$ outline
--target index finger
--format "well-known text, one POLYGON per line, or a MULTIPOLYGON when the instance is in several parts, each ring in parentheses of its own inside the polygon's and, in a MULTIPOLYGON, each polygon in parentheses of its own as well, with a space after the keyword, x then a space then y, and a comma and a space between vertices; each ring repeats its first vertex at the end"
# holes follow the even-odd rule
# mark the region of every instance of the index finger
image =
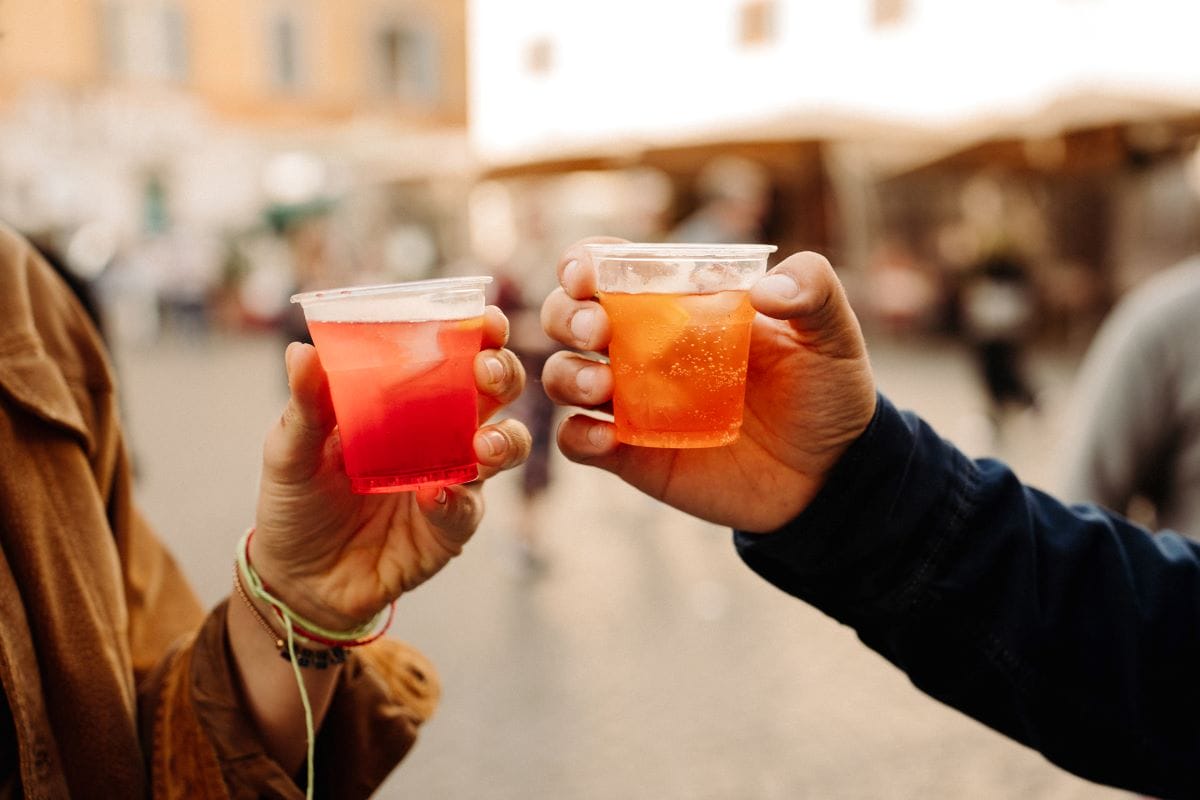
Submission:
POLYGON ((618 237, 604 236, 593 236, 579 240, 568 247, 560 257, 556 267, 559 283, 567 294, 574 299, 581 300, 589 299, 595 296, 597 289, 596 272, 584 245, 591 243, 621 243, 627 241, 618 237))
POLYGON ((485 307, 483 318, 483 334, 481 350, 504 348, 507 343, 509 336, 509 320, 496 305, 489 305, 485 307))

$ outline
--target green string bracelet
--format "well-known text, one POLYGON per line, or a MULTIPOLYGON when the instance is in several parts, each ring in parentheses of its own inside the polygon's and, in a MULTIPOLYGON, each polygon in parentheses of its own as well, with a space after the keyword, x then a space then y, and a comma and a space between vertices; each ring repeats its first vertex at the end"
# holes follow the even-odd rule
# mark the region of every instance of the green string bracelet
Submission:
POLYGON ((311 705, 300 668, 297 663, 295 637, 296 633, 319 642, 345 647, 358 646, 371 642, 383 635, 394 617, 395 601, 380 611, 368 622, 349 631, 332 631, 316 624, 298 614, 271 593, 251 565, 249 558, 249 544, 255 530, 252 526, 243 536, 237 548, 237 564, 245 586, 250 593, 273 608, 282 621, 285 632, 289 660, 298 688, 305 718, 307 779, 306 786, 306 799, 312 800, 314 787, 315 729, 311 705))

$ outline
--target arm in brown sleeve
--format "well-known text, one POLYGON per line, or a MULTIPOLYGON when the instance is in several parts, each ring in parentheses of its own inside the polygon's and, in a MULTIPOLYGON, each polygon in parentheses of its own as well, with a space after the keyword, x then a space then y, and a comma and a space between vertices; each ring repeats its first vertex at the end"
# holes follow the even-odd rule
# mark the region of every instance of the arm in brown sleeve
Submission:
MULTIPOLYGON (((163 661, 142 687, 142 738, 149 746, 151 783, 155 797, 303 797, 301 789, 267 753, 242 702, 226 641, 225 602, 211 612, 199 632, 163 661)), ((441 691, 431 666, 417 651, 397 641, 382 640, 352 652, 342 672, 333 700, 317 739, 315 795, 360 799, 371 795, 414 744, 419 726, 431 715, 441 691)))

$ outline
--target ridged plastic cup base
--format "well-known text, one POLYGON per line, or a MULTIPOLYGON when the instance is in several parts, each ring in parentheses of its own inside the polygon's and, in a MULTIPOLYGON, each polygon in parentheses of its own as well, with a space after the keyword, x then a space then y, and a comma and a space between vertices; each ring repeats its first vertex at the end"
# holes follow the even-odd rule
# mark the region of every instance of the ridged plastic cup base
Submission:
POLYGON ((478 464, 472 464, 467 466, 415 473, 387 476, 351 477, 351 490, 359 494, 375 494, 413 491, 422 487, 438 487, 462 484, 474 480, 478 477, 478 464))
POLYGON ((618 426, 617 433, 617 440, 622 443, 645 447, 666 448, 704 448, 724 446, 737 440, 740 435, 740 426, 731 430, 697 432, 623 430, 618 426))

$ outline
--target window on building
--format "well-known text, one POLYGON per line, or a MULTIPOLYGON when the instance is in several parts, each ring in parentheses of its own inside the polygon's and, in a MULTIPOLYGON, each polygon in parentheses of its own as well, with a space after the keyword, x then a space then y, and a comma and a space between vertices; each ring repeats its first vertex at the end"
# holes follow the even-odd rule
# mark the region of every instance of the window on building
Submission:
POLYGON ((874 0, 872 12, 872 22, 875 28, 889 27, 903 22, 909 11, 909 0, 874 0))
POLYGON ((166 66, 173 79, 180 81, 186 79, 189 69, 187 18, 182 8, 172 4, 161 8, 163 38, 166 44, 166 66))
POLYGON ((390 22, 378 27, 373 35, 372 49, 377 85, 381 93, 390 98, 413 102, 429 102, 437 97, 439 89, 438 49, 436 39, 430 32, 400 23, 390 22))
POLYGON ((742 3, 739 9, 738 35, 740 44, 747 46, 763 45, 773 41, 776 37, 777 17, 777 0, 749 0, 742 3))
POLYGON ((125 9, 122 5, 115 3, 106 3, 102 8, 102 24, 103 54, 106 71, 111 75, 118 76, 124 75, 126 71, 127 47, 125 34, 125 9))
POLYGON ((284 92, 292 92, 300 88, 303 80, 301 57, 301 35, 299 19, 294 13, 281 9, 270 18, 268 32, 268 49, 270 80, 273 87, 284 92))
POLYGON ((187 79, 190 65, 187 18, 179 3, 165 0, 107 0, 102 7, 103 56, 107 73, 116 78, 158 82, 181 82, 187 79))
POLYGON ((525 65, 528 72, 533 75, 542 76, 549 74, 554 68, 554 49, 553 42, 547 37, 538 37, 528 43, 525 52, 525 65))

